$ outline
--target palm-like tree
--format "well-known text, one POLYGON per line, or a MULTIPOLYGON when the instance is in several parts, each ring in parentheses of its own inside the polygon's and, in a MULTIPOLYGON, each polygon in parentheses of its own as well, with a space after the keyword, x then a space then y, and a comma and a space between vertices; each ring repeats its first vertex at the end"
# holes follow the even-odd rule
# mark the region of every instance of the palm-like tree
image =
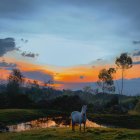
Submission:
POLYGON ((118 67, 119 68, 122 70, 122 81, 121 94, 123 93, 123 89, 124 77, 124 71, 127 69, 131 68, 133 65, 132 66, 133 61, 132 63, 132 58, 130 56, 129 57, 127 53, 123 53, 119 56, 121 57, 117 57, 115 63, 118 67))

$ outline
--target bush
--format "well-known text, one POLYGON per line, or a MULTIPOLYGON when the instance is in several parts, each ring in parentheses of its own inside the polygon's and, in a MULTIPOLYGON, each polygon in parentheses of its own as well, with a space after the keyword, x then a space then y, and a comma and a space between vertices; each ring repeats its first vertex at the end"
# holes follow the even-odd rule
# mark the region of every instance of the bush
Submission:
POLYGON ((140 112, 140 101, 136 104, 135 111, 140 112))
POLYGON ((63 96, 58 97, 55 99, 50 101, 49 104, 49 108, 57 109, 58 110, 62 110, 67 112, 71 111, 78 110, 80 111, 82 106, 85 104, 86 104, 86 102, 82 100, 81 100, 79 96, 69 96, 65 95, 63 96))
POLYGON ((10 99, 10 107, 19 108, 29 108, 31 106, 32 102, 30 98, 25 94, 18 94, 16 95, 11 98, 10 99))

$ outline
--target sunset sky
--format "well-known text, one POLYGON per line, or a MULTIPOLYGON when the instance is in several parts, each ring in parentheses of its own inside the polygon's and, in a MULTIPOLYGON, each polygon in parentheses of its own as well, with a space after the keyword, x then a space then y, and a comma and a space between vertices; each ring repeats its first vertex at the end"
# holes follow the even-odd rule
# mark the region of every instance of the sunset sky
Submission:
MULTIPOLYGON (((44 82, 53 79, 57 88, 62 89, 81 89, 85 86, 91 85, 98 80, 98 73, 103 68, 116 67, 114 62, 116 57, 125 52, 131 56, 134 62, 133 67, 125 72, 126 84, 126 91, 131 91, 129 84, 133 82, 133 88, 137 89, 135 94, 140 93, 140 88, 137 87, 140 83, 140 7, 139 9, 140 1, 138 0, 0 0, 0 73, 1 79, 6 79, 13 68, 19 68, 27 79, 38 80, 44 82)), ((120 72, 118 69, 115 79, 120 79, 120 72)))

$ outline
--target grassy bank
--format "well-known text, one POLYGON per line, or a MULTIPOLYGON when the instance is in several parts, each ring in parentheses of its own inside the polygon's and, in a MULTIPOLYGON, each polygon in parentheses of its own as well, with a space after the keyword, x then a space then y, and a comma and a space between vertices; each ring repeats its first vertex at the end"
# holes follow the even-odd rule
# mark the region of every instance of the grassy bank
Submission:
POLYGON ((32 118, 36 118, 46 115, 41 111, 37 110, 25 109, 0 109, 0 122, 1 122, 7 125, 8 124, 12 124, 17 123, 22 121, 26 121, 32 119, 32 118))
POLYGON ((72 132, 71 129, 72 128, 51 128, 49 129, 41 129, 28 131, 17 133, 1 133, 0 135, 0 139, 3 140, 40 140, 139 140, 140 136, 140 130, 119 129, 114 129, 109 128, 99 129, 88 128, 85 133, 81 132, 80 134, 77 127, 76 132, 72 132))
MULTIPOLYGON (((35 119, 37 119, 43 117, 49 117, 64 116, 63 120, 64 119, 70 120, 69 119, 70 113, 65 113, 60 111, 52 110, 34 109, 0 109, 0 122, 6 125, 14 124, 16 123, 29 121, 35 119)), ((123 128, 127 128, 140 129, 140 115, 131 115, 129 114, 125 115, 101 114, 94 114, 90 113, 88 114, 87 115, 88 119, 89 119, 99 124, 103 124, 107 125, 116 126, 123 128)))
POLYGON ((123 115, 109 114, 90 114, 89 113, 88 118, 91 120, 99 124, 103 124, 113 126, 124 128, 139 129, 140 129, 140 115, 133 115, 127 114, 123 115))
POLYGON ((5 124, 6 125, 13 124, 21 122, 28 121, 42 117, 48 117, 46 116, 50 117, 49 116, 51 117, 56 116, 60 116, 61 113, 61 115, 65 115, 67 114, 59 111, 53 110, 46 110, 40 109, 42 110, 36 109, 0 109, 0 122, 5 124))
MULTIPOLYGON (((39 129, 28 131, 17 133, 11 133, 13 132, 5 133, 0 133, 0 140, 33 140, 46 140, 44 139, 51 140, 100 140, 98 139, 105 140, 139 140, 140 136, 140 129, 134 130, 118 128, 91 128, 87 128, 86 133, 80 133, 77 128, 76 132, 72 132, 70 128, 48 128, 46 129, 39 129)), ((66 113, 54 110, 50 110, 28 109, 0 109, 0 122, 1 122, 7 125, 30 120, 35 119, 42 117, 50 116, 51 117, 63 115, 69 116, 69 113, 66 113)), ((126 115, 98 114, 88 114, 88 118, 100 124, 104 123, 112 125, 119 125, 123 127, 125 126, 129 128, 130 126, 132 127, 136 127, 140 128, 140 116, 134 115, 126 115)))

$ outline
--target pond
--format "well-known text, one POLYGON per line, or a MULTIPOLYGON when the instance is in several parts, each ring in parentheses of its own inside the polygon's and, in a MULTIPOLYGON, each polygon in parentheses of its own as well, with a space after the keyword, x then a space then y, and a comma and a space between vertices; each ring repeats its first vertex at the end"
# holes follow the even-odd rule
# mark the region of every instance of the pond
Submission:
MULTIPOLYGON (((66 121, 67 120, 62 120, 62 118, 60 117, 53 118, 49 118, 45 117, 47 118, 41 118, 27 122, 20 123, 15 125, 10 125, 6 127, 8 127, 8 131, 11 132, 19 132, 29 130, 43 128, 57 128, 66 127, 70 127, 70 122, 66 121)), ((105 127, 101 125, 98 125, 98 124, 91 121, 87 120, 86 125, 86 127, 105 127)))

